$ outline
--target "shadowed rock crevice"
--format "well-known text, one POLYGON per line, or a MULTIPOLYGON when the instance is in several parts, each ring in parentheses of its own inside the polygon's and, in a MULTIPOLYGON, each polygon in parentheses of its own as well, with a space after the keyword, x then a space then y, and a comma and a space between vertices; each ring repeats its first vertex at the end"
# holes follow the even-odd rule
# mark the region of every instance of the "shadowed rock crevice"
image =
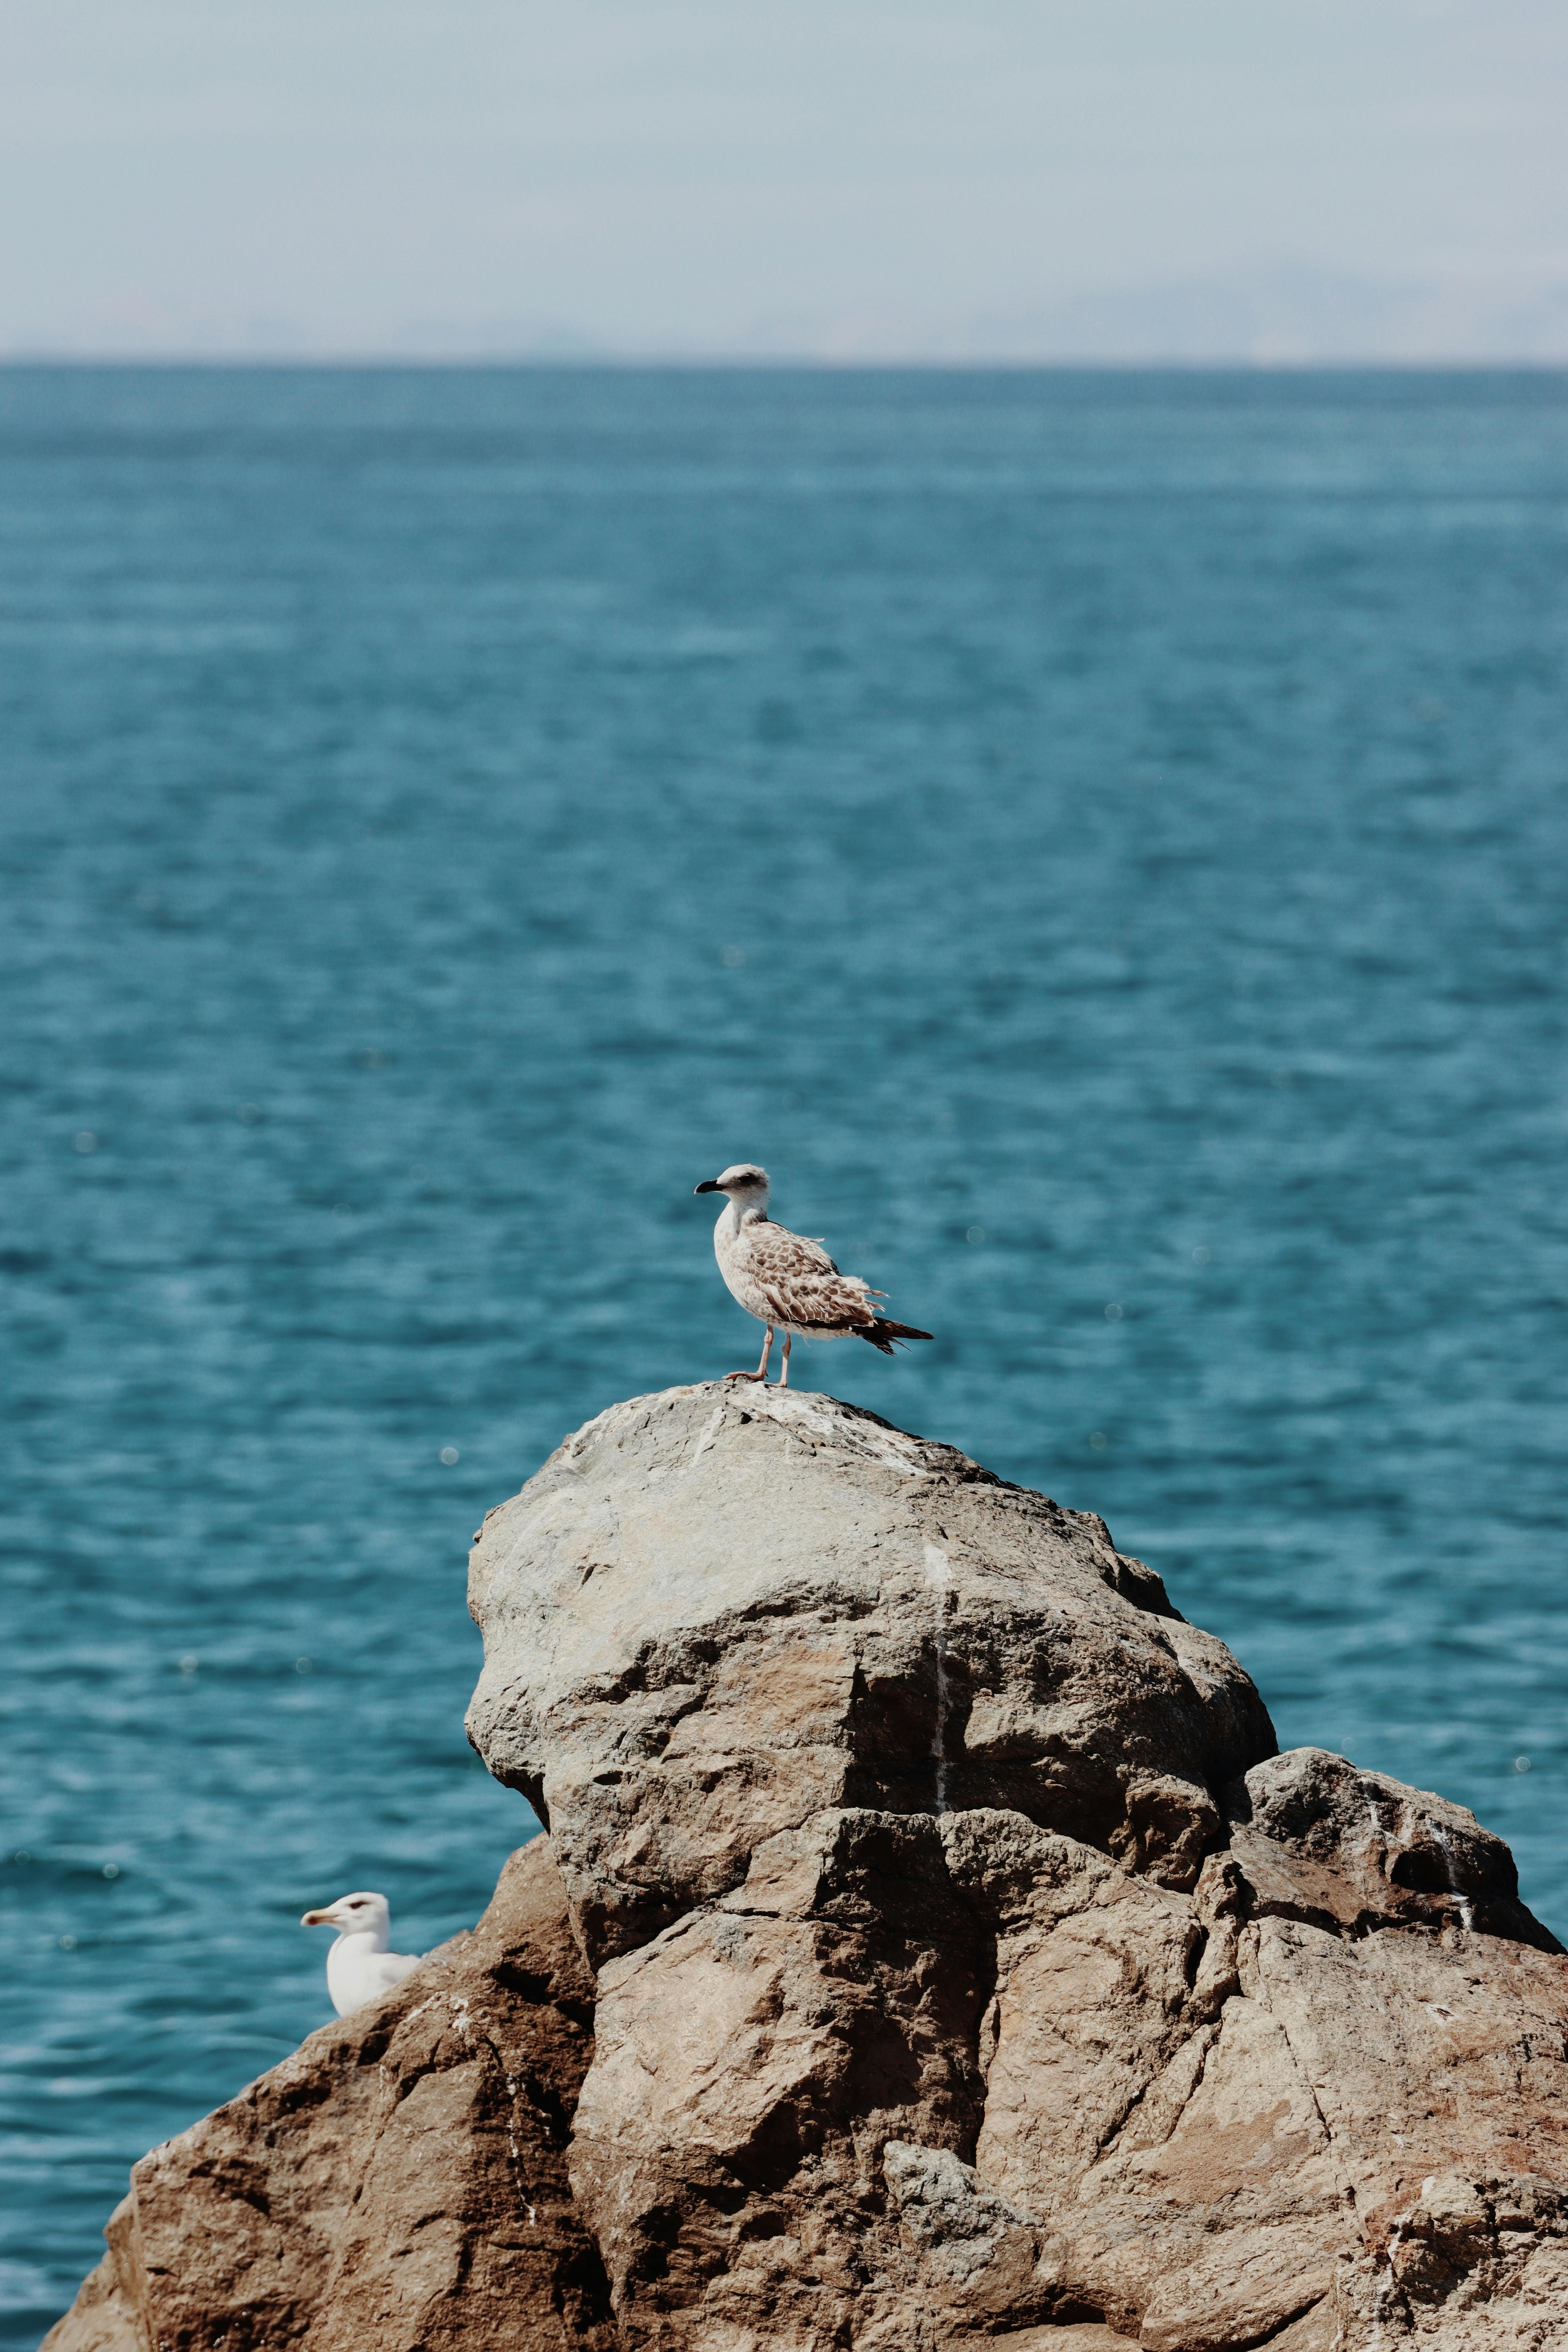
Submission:
POLYGON ((963 1456, 821 1397, 707 1385, 617 1405, 565 1443, 515 1499, 488 1515, 472 1556, 471 1601, 487 1648, 469 1731, 493 1772, 533 1799, 552 1831, 513 1861, 479 1929, 441 1949, 382 2005, 310 2038, 297 2058, 137 2168, 106 2262, 54 2338, 54 2352, 447 2352, 584 2346, 591 2352, 1568 2352, 1568 1962, 1521 1903, 1510 1855, 1464 1810, 1312 1748, 1280 1756, 1257 1691, 1224 1645, 1178 1615, 1153 1571, 1117 1554, 1102 1521, 998 1481, 963 1456))

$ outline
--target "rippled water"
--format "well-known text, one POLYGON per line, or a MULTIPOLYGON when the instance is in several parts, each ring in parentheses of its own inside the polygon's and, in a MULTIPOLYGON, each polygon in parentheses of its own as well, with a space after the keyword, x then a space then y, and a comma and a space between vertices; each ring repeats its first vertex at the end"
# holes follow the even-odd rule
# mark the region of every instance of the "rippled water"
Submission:
POLYGON ((326 2014, 321 1947, 297 1915, 353 1884, 384 1887, 412 1946, 472 1920, 529 1817, 467 1750, 459 1720, 479 1656, 462 1600, 468 1534, 566 1431, 615 1398, 753 1361, 754 1332, 720 1287, 694 1181, 743 1155, 770 1164, 777 1208, 941 1338, 910 1356, 796 1355, 797 1372, 1106 1517, 1256 1675, 1285 1744, 1319 1742, 1468 1803, 1515 1843, 1528 1900, 1565 1932, 1564 1018, 1568 387, 1562 377, 10 373, 0 375, 0 693, 4 701, 5 1475, 4 2253, 5 2345, 29 2346, 88 2267, 131 2160, 279 2057, 326 2014))

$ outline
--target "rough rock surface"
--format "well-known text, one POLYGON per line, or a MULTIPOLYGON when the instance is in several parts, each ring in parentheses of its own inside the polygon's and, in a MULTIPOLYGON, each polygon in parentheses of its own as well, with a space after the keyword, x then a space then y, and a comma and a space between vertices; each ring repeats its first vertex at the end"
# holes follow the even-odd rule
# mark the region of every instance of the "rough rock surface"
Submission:
POLYGON ((485 1635, 487 1662, 469 1712, 469 1735, 496 1775, 522 1790, 547 1821, 591 1962, 635 1948, 689 1910, 740 1885, 759 1841, 834 1806, 916 1813, 1004 1806, 1110 1851, 1171 1885, 1190 1887, 1221 1826, 1214 1793, 1277 1744, 1257 1691, 1224 1645, 1180 1618, 1153 1571, 1116 1553, 1102 1521, 1001 1482, 952 1448, 925 1442, 824 1397, 708 1385, 618 1405, 568 1440, 513 1501, 489 1515, 472 1557, 469 1602, 485 1635))
POLYGON ((1183 1622, 1152 1571, 1116 1554, 1101 1521, 1001 1484, 963 1456, 821 1397, 705 1386, 618 1405, 571 1438, 476 1539, 470 1593, 487 1647, 469 1729, 493 1771, 531 1796, 551 1831, 511 1864, 489 1915, 379 2006, 312 2037, 295 2060, 138 2167, 104 2265, 51 2339, 52 2352, 305 2345, 319 2352, 581 2345, 696 2352, 1006 2347, 1006 2352, 1568 2352, 1568 1960, 1519 1902, 1510 1856, 1467 1811, 1310 1748, 1279 1756, 1258 1694, 1224 1645, 1183 1622))
POLYGON ((388 1997, 313 2033, 292 2058, 133 2168, 130 2193, 107 2225, 110 2252, 45 2343, 53 2352, 271 2352, 307 2343, 312 2352, 378 2352, 379 2347, 516 2347, 520 2352, 609 2351, 618 2344, 599 2252, 573 2202, 563 2163, 573 2112, 592 2050, 593 1985, 571 1931, 546 1838, 512 1855, 479 1927, 445 1944, 388 1997))

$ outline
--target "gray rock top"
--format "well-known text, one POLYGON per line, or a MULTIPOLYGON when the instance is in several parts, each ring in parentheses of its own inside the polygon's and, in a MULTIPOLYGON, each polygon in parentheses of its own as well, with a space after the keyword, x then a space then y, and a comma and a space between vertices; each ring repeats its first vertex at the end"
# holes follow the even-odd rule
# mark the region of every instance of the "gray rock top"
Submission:
POLYGON ((565 1440, 517 1496, 489 1515, 471 1555, 470 1608, 485 1636, 485 1667, 468 1715, 469 1738, 498 1778, 522 1790, 547 1822, 590 1958, 596 1964, 741 1882, 760 1842, 826 1808, 847 1805, 915 1813, 999 1806, 1100 1846, 1173 1886, 1189 1886, 1223 1829, 1215 1794, 1277 1748, 1256 1687, 1223 1643, 1183 1621, 1153 1571, 1117 1552, 1102 1520, 1001 1481, 963 1454, 822 1395, 707 1383, 618 1403, 565 1440))

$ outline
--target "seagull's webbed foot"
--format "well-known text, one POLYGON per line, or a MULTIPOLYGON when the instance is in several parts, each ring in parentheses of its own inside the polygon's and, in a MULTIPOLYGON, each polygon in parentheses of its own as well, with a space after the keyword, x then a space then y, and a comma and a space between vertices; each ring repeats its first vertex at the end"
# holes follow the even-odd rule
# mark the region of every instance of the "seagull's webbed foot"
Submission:
POLYGON ((752 1382, 765 1381, 766 1374, 761 1370, 742 1370, 731 1371, 722 1376, 725 1381, 742 1381, 752 1382))

